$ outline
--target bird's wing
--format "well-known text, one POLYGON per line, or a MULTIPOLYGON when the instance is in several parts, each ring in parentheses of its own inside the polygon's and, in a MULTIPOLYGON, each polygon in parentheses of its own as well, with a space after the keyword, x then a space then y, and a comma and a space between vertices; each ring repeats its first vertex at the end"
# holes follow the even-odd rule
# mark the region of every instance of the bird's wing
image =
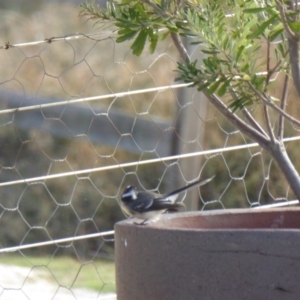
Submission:
POLYGON ((144 199, 142 200, 134 200, 132 203, 132 210, 133 210, 140 213, 145 212, 151 210, 152 210, 151 207, 153 203, 153 199, 147 199, 149 200, 144 199))
POLYGON ((139 194, 141 197, 142 198, 148 200, 154 199, 155 201, 156 199, 169 201, 171 201, 173 204, 175 201, 178 197, 178 193, 176 194, 169 195, 165 196, 158 193, 150 192, 139 192, 139 194))
POLYGON ((160 194, 154 192, 150 192, 140 191, 139 193, 138 191, 139 198, 143 199, 144 200, 151 200, 156 198, 160 198, 164 197, 160 194))
POLYGON ((174 203, 171 201, 167 199, 163 198, 158 198, 154 199, 150 198, 152 199, 135 200, 132 202, 132 206, 131 209, 139 213, 143 213, 151 211, 170 210, 176 211, 178 207, 179 208, 185 206, 181 203, 174 203))
POLYGON ((175 211, 180 207, 184 207, 184 204, 182 203, 175 203, 167 198, 157 198, 153 200, 153 204, 151 206, 151 210, 165 210, 163 209, 170 210, 175 210, 175 211))
POLYGON ((157 206, 159 210, 160 209, 159 206, 169 206, 174 203, 177 198, 178 198, 178 194, 171 195, 165 196, 161 194, 153 192, 139 192, 139 196, 144 200, 152 200, 154 201, 151 208, 152 210, 154 203, 156 208, 157 206))

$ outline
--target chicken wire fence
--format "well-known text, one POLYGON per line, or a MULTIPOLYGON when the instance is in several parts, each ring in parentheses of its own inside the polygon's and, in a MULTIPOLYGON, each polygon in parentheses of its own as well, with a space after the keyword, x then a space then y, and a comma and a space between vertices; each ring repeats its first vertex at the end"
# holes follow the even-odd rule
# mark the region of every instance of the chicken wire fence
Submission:
MULTIPOLYGON (((176 50, 169 41, 161 45, 154 54, 146 53, 137 58, 129 52, 130 44, 116 44, 114 32, 88 34, 77 34, 21 44, 6 43, 0 50, 2 70, 0 74, 0 162, 1 166, 0 181, 0 262, 2 266, 0 280, 0 299, 41 299, 75 299, 106 299, 114 289, 114 279, 107 279, 106 261, 113 259, 113 224, 125 218, 119 206, 119 201, 123 188, 129 184, 137 185, 138 189, 166 192, 200 178, 216 175, 215 179, 205 186, 191 190, 182 196, 188 210, 242 207, 259 207, 265 204, 286 202, 294 199, 286 182, 268 154, 245 137, 223 118, 198 92, 184 84, 174 83, 177 55, 176 50), (54 261, 70 256, 78 268, 62 277, 57 270, 54 261), (82 290, 81 278, 84 271, 90 273, 95 283, 93 291, 82 290), (12 257, 20 257, 24 262, 24 269, 4 265, 5 261, 13 261, 12 257)), ((288 150, 297 148, 297 130, 291 125, 286 127, 290 143, 288 150)))

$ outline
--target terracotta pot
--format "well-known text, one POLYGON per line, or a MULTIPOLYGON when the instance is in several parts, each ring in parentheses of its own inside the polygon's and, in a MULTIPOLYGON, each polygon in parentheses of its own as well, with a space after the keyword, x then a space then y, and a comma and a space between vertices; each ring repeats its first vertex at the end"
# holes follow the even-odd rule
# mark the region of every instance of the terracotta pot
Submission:
POLYGON ((133 219, 120 222, 115 225, 116 279, 118 300, 158 300, 227 299, 231 300, 240 299, 273 299, 300 299, 300 208, 288 208, 286 209, 252 210, 228 210, 169 214, 162 216, 161 221, 145 226, 138 226, 133 223, 133 219))

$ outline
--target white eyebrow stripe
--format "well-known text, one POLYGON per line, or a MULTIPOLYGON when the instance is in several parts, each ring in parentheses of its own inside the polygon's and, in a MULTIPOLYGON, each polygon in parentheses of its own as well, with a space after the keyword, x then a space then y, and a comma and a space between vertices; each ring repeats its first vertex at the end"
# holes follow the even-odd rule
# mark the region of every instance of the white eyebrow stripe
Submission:
POLYGON ((132 192, 127 192, 129 193, 124 193, 122 194, 122 198, 130 196, 132 196, 132 192))
POLYGON ((136 198, 137 200, 137 196, 136 193, 134 189, 130 189, 127 193, 123 193, 122 196, 122 198, 129 197, 133 197, 131 198, 135 200, 136 198))

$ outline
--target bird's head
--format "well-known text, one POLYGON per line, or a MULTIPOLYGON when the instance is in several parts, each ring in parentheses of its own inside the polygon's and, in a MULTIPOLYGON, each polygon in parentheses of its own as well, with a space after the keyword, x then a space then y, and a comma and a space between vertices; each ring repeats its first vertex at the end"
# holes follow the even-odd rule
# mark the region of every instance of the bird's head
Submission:
POLYGON ((134 200, 138 199, 137 198, 136 188, 137 187, 133 186, 130 185, 126 187, 122 194, 121 199, 122 201, 126 202, 134 200))

